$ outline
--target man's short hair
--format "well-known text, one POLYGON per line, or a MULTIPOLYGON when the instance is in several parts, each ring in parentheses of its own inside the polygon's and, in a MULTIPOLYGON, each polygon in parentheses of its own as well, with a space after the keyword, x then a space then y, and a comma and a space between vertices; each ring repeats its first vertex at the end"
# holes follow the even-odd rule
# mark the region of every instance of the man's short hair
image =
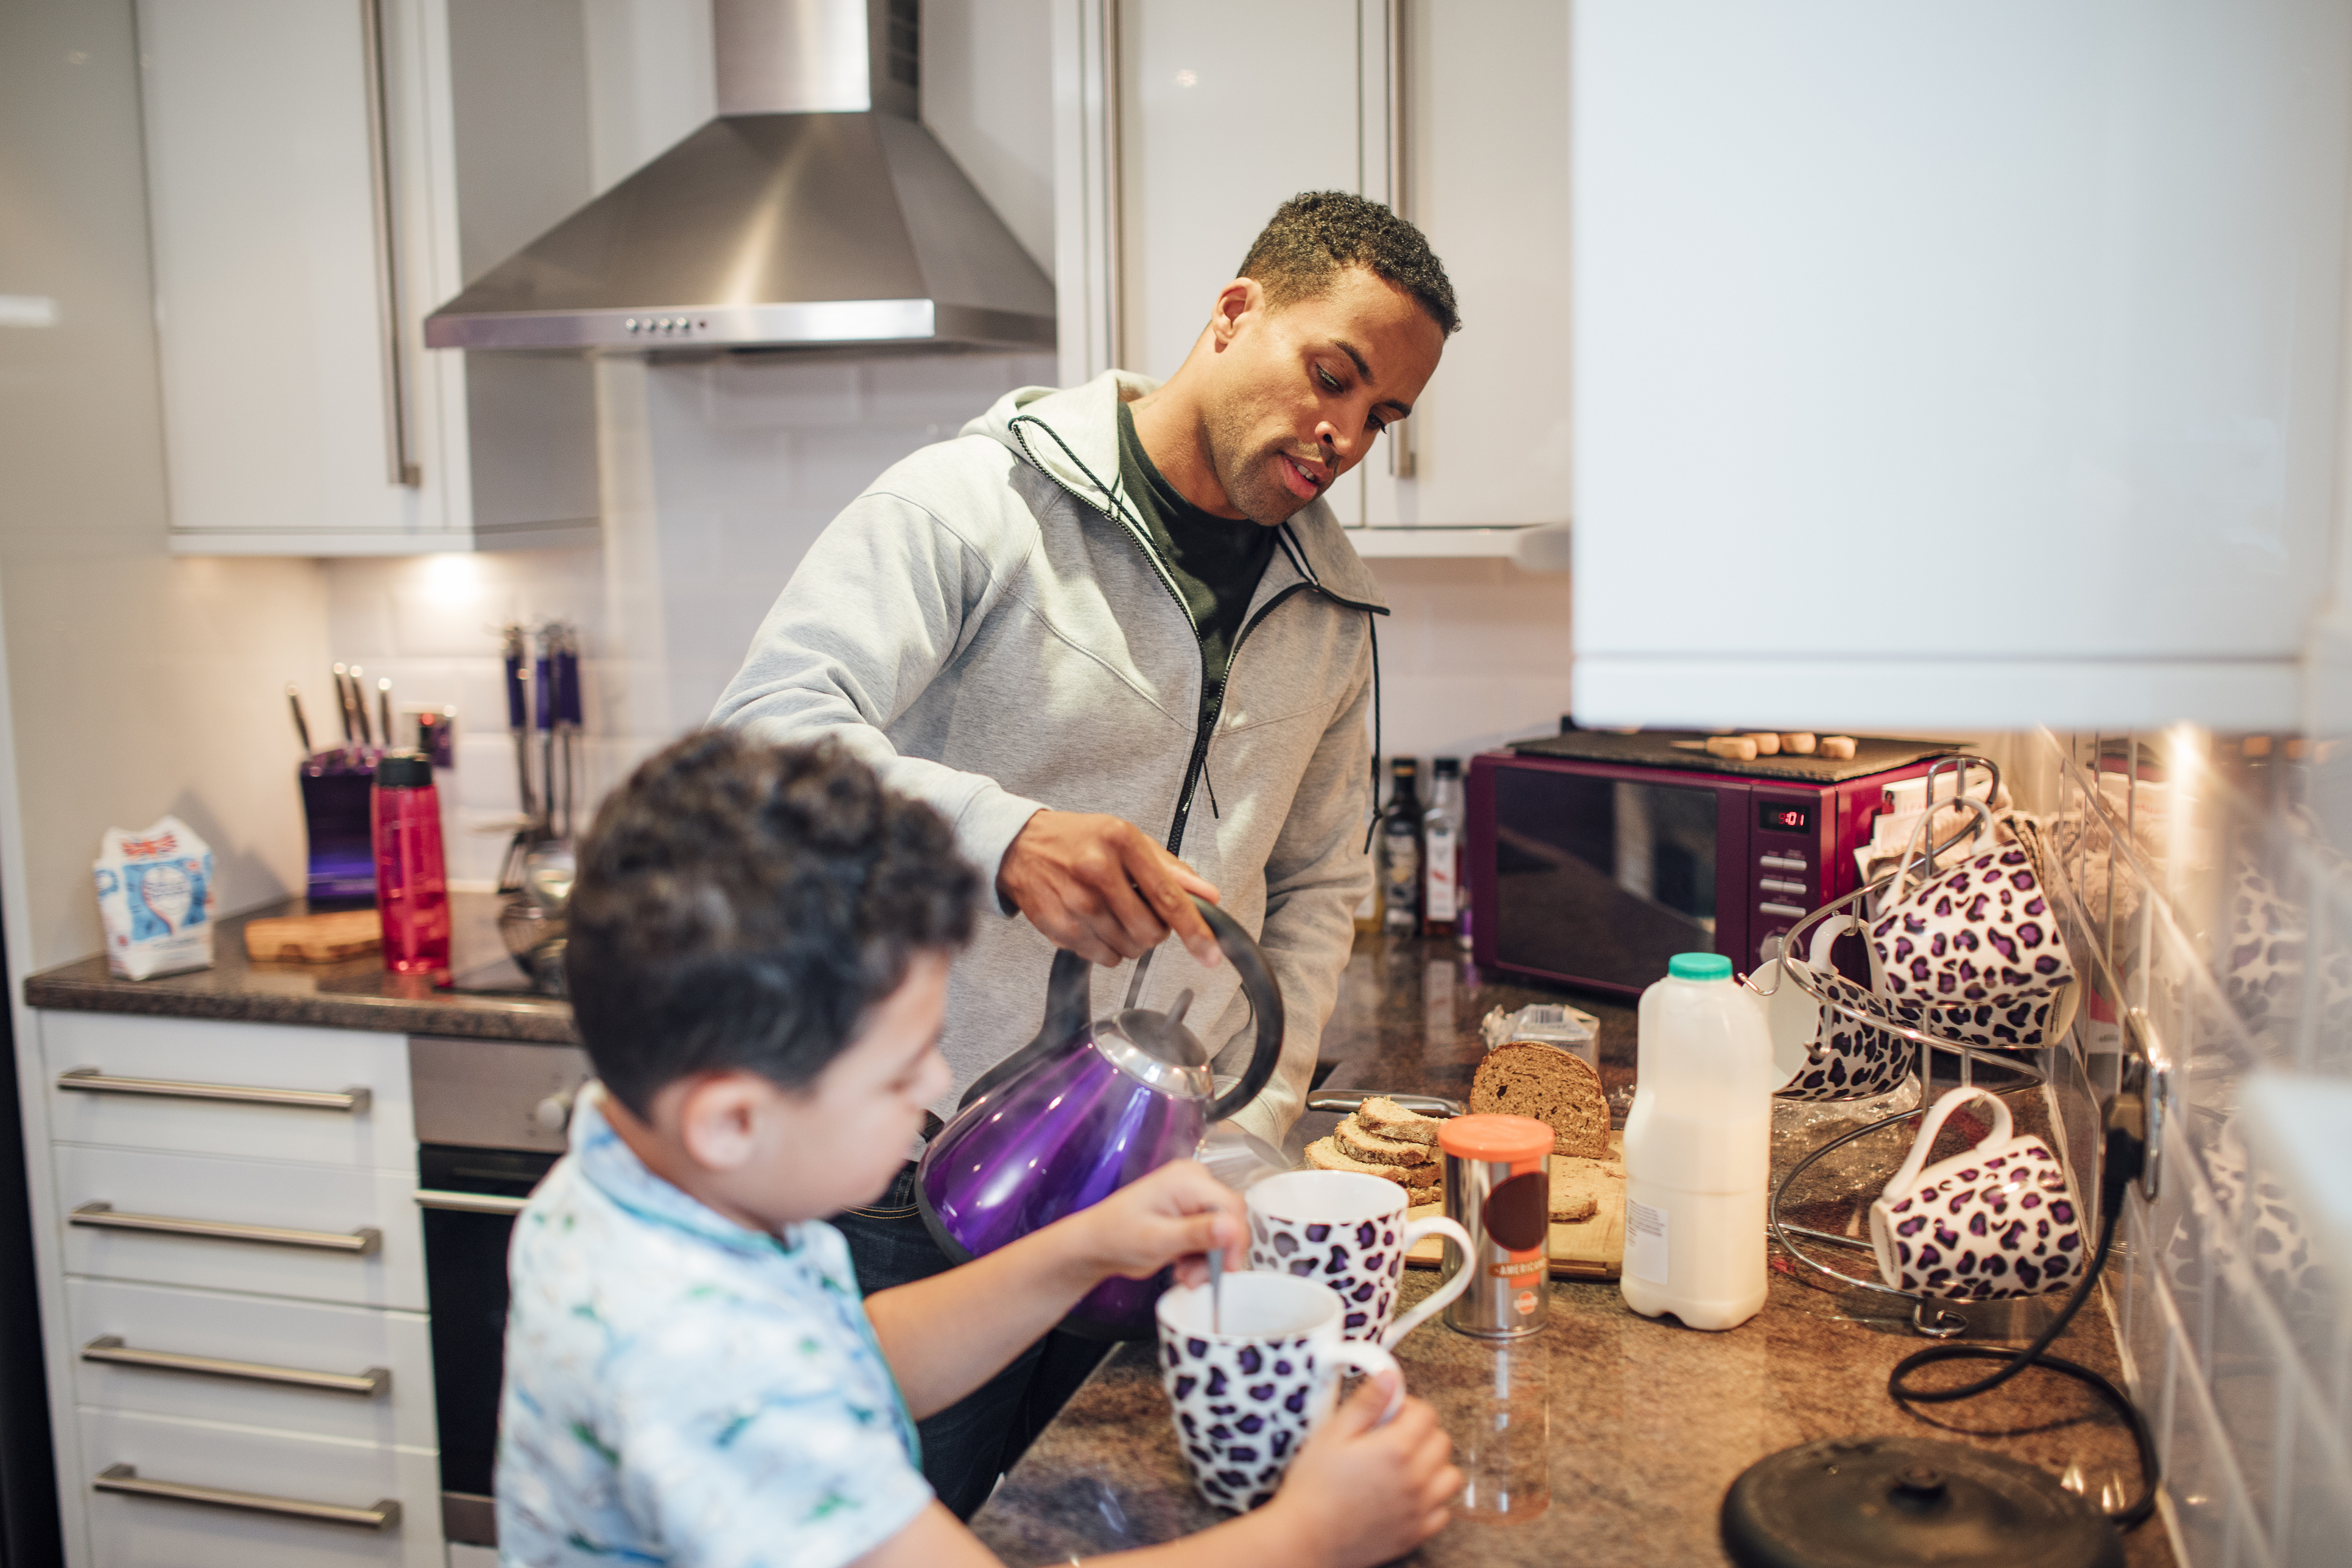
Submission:
POLYGON ((1283 203, 1251 247, 1237 275, 1259 282, 1271 310, 1326 293, 1344 268, 1360 266, 1412 294, 1447 336, 1460 330, 1454 287, 1421 231, 1385 205, 1343 191, 1305 192, 1283 203))
POLYGON ((971 936, 979 878, 957 852, 949 825, 929 805, 888 792, 872 770, 831 739, 813 745, 765 745, 732 730, 712 729, 686 737, 648 760, 603 805, 581 848, 568 912, 566 973, 578 1030, 603 1083, 642 1117, 661 1088, 688 1076, 736 1068, 756 1071, 786 1089, 806 1087, 853 1041, 871 1009, 898 989, 918 951, 959 949, 971 936))

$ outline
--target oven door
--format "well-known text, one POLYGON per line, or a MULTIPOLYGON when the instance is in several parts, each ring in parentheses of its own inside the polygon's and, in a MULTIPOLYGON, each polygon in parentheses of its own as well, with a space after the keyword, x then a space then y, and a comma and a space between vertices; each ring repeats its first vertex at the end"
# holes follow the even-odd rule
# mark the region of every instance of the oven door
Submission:
POLYGON ((444 1534, 451 1542, 495 1547, 498 1536, 492 1491, 509 1297, 508 1254, 514 1215, 559 1154, 428 1143, 419 1149, 420 1190, 442 1485, 444 1534))
POLYGON ((1475 925, 1480 962, 1501 969, 1624 994, 1637 994, 1664 975, 1670 957, 1683 952, 1716 952, 1746 961, 1745 875, 1749 791, 1735 781, 1689 774, 1537 759, 1512 759, 1493 764, 1474 792, 1473 851, 1490 881, 1493 914, 1489 920, 1483 889, 1475 925))

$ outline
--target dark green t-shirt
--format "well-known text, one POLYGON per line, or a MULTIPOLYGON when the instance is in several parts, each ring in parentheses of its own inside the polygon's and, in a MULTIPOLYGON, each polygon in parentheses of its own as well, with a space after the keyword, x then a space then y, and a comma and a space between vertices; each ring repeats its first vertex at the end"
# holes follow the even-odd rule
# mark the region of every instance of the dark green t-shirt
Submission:
POLYGON ((1249 604, 1276 546, 1275 531, 1251 521, 1222 519, 1192 504, 1161 476, 1142 447, 1129 406, 1122 402, 1118 409, 1122 486, 1192 614, 1202 650, 1203 675, 1201 718, 1205 723, 1219 701, 1249 604))

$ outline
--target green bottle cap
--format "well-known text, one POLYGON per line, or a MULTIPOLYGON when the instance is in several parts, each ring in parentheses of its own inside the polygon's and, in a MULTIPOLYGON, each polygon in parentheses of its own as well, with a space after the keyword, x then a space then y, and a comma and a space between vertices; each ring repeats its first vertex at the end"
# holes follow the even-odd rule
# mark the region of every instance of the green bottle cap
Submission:
POLYGON ((1701 982, 1710 982, 1730 979, 1733 972, 1731 961, 1724 955, 1709 952, 1686 952, 1672 956, 1669 964, 1669 975, 1678 979, 1701 982))

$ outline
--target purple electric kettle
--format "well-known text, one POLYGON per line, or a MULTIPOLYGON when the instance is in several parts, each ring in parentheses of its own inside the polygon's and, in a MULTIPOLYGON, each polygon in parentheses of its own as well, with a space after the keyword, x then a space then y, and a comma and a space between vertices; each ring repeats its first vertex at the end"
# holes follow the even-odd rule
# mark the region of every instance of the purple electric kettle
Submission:
MULTIPOLYGON (((929 1228, 950 1258, 965 1262, 1079 1210, 1160 1165, 1196 1155, 1206 1126, 1231 1114, 1261 1092, 1277 1065, 1285 1027, 1280 991, 1257 943, 1223 910, 1195 900, 1255 1012, 1255 1048, 1240 1083, 1213 1100, 1209 1051, 1181 1023, 1192 995, 1184 991, 1166 1015, 1133 1006, 1150 954, 1139 964, 1126 1010, 1089 1024, 1091 963, 1070 951, 1057 952, 1050 973, 1045 1025, 1032 1041, 974 1082, 951 1122, 931 1139, 917 1171, 918 1203, 929 1228)), ((1149 1279, 1108 1279, 1077 1305, 1062 1327, 1103 1339, 1148 1339, 1154 1335, 1153 1306, 1169 1283, 1165 1271, 1149 1279)))

